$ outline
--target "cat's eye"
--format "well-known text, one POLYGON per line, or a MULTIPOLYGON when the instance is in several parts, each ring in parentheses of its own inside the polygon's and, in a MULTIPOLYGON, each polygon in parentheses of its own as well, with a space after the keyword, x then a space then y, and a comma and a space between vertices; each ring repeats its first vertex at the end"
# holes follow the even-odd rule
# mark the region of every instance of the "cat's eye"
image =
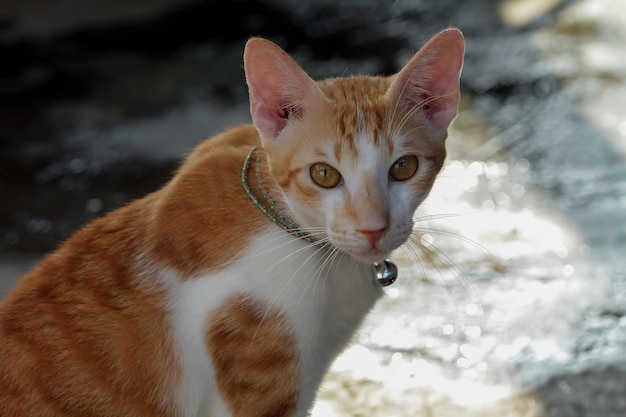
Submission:
POLYGON ((393 163, 391 167, 389 172, 392 178, 397 181, 404 181, 410 179, 417 172, 418 166, 418 158, 413 155, 408 155, 400 158, 393 163))
POLYGON ((311 166, 310 171, 310 175, 313 181, 318 185, 325 188, 332 188, 337 186, 341 180, 341 175, 338 170, 326 164, 322 163, 316 163, 311 166))

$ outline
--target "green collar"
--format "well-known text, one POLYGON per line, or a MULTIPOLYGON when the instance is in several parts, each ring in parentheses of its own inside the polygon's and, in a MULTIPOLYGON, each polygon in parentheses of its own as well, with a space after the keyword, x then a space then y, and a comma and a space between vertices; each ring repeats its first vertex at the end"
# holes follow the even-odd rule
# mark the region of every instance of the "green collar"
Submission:
POLYGON ((246 158, 242 170, 242 185, 246 193, 255 205, 260 208, 263 213, 277 225, 287 232, 310 243, 316 243, 315 239, 303 232, 301 228, 290 218, 279 210, 274 201, 266 189, 260 177, 260 172, 259 165, 260 161, 258 157, 253 157, 257 147, 253 147, 246 158), (255 180, 264 200, 269 206, 269 208, 255 195, 248 182, 248 173, 252 162, 254 162, 255 174, 255 180))

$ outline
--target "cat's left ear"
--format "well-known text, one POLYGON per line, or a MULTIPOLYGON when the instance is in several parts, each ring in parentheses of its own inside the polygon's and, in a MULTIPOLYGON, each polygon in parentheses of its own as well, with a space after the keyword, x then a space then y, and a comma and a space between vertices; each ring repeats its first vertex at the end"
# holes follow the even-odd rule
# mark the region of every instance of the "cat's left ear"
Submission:
POLYGON ((436 130, 445 132, 457 114, 457 108, 459 100, 459 81, 463 64, 464 46, 464 39, 462 33, 456 29, 447 29, 434 36, 400 71, 395 77, 389 90, 390 100, 403 106, 407 112, 415 111, 418 116, 422 115, 436 130))
POLYGON ((292 119, 301 118, 311 106, 323 99, 324 95, 317 85, 292 58, 277 45, 267 40, 260 38, 252 38, 247 42, 244 53, 244 66, 249 92, 251 113, 254 124, 260 132, 263 139, 278 139, 281 133, 292 119))

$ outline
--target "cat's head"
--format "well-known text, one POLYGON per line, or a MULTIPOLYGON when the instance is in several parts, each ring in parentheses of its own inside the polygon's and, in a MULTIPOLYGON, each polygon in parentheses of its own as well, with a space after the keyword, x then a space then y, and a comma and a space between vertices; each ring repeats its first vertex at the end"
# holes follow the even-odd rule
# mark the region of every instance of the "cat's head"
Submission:
POLYGON ((317 239, 328 239, 336 248, 363 262, 379 261, 405 242, 413 231, 413 213, 429 192, 445 158, 445 142, 448 127, 456 115, 459 96, 459 78, 463 60, 464 42, 459 30, 450 29, 437 34, 396 74, 390 77, 357 76, 314 82, 281 48, 266 40, 255 37, 248 42, 244 56, 244 62, 253 120, 261 136, 263 145, 268 154, 270 169, 282 193, 290 215, 302 229, 307 230, 317 239))

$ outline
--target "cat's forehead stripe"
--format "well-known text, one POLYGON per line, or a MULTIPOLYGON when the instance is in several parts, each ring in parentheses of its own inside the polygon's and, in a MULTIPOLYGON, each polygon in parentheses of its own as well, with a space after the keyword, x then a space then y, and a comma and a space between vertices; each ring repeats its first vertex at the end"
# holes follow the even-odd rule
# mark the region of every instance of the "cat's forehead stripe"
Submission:
POLYGON ((344 145, 343 147, 344 141, 340 140, 336 140, 333 147, 334 155, 336 161, 340 161, 342 160, 344 145))
MULTIPOLYGON (((389 85, 388 79, 380 77, 370 77, 361 76, 342 79, 335 79, 322 82, 320 86, 327 97, 333 104, 336 115, 338 131, 342 138, 353 139, 362 131, 373 132, 372 139, 377 142, 380 138, 379 132, 383 132, 387 125, 388 109, 384 97, 389 85)), ((348 139, 347 144, 354 151, 353 145, 348 139)))
POLYGON ((313 155, 321 160, 326 160, 328 159, 328 155, 327 154, 323 149, 317 148, 313 150, 313 155))

